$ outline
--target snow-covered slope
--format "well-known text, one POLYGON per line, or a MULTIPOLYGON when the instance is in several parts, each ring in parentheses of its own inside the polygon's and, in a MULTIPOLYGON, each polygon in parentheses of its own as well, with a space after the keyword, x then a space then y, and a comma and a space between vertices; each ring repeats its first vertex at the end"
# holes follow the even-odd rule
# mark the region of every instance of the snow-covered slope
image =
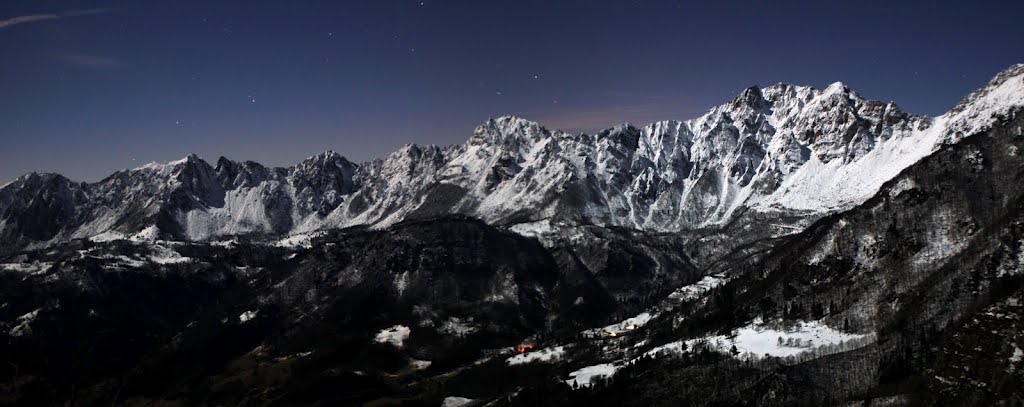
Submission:
POLYGON ((1024 105, 1024 65, 1014 65, 943 115, 933 118, 903 113, 895 104, 866 100, 838 81, 822 90, 785 84, 748 88, 735 99, 691 120, 657 122, 641 128, 622 124, 594 135, 559 132, 519 117, 503 117, 483 122, 465 144, 446 147, 408 145, 382 159, 356 165, 334 152, 319 154, 289 168, 268 168, 253 162, 235 162, 221 157, 215 167, 193 155, 181 160, 121 171, 95 184, 74 183, 58 175, 27 175, 0 189, 0 242, 9 247, 89 237, 109 238, 118 236, 201 240, 218 236, 246 234, 279 238, 330 228, 363 225, 382 227, 413 217, 452 213, 471 215, 497 225, 539 224, 620 226, 658 232, 722 227, 742 213, 781 214, 813 217, 853 207, 874 195, 882 184, 944 144, 953 143, 988 126, 994 119, 1024 105))

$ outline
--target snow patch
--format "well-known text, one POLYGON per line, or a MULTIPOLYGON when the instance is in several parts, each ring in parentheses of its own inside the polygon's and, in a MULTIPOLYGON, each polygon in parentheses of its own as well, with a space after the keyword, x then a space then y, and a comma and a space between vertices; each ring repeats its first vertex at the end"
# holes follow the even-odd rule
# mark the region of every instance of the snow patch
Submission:
POLYGON ((296 234, 277 241, 273 243, 273 246, 288 248, 304 248, 308 249, 312 247, 312 234, 296 234))
POLYGON ((31 329, 30 324, 38 315, 42 308, 37 309, 29 312, 17 318, 15 322, 19 323, 9 331, 9 335, 15 337, 19 337, 27 334, 31 334, 32 330, 31 329))
POLYGON ((515 355, 506 359, 507 365, 512 366, 539 362, 548 363, 560 360, 562 359, 565 353, 565 346, 556 346, 548 348, 532 351, 515 355))
POLYGON ((31 275, 36 275, 43 274, 49 270, 53 266, 53 262, 45 262, 35 261, 31 263, 0 263, 0 270, 23 273, 31 275))
POLYGON ((155 225, 152 225, 129 237, 128 239, 137 242, 154 242, 158 239, 160 232, 159 228, 155 225))
POLYGON ((245 323, 251 320, 257 316, 258 311, 249 310, 251 311, 246 311, 239 315, 238 319, 239 319, 240 323, 245 323))
POLYGON ((801 322, 789 327, 768 327, 756 321, 750 325, 733 330, 730 334, 672 342, 649 350, 645 355, 659 356, 665 354, 679 353, 684 350, 704 346, 721 353, 732 353, 734 346, 738 356, 747 359, 756 359, 769 356, 776 357, 798 356, 813 351, 818 351, 822 354, 838 353, 858 348, 874 341, 874 334, 855 334, 838 331, 818 321, 801 322))
POLYGON ((410 365, 412 369, 417 371, 427 369, 432 363, 432 361, 424 360, 410 359, 410 365))
POLYGON ((902 178, 893 185, 889 192, 889 197, 895 197, 906 191, 914 189, 917 185, 913 179, 908 178, 904 177, 906 178, 902 178))
POLYGON ((606 363, 597 365, 585 367, 569 373, 569 379, 564 382, 571 386, 575 383, 578 387, 588 387, 594 384, 595 379, 608 378, 613 376, 620 367, 612 363, 606 363))
POLYGON ((703 296, 711 290, 726 283, 728 280, 723 274, 704 276, 702 279, 695 283, 679 288, 670 294, 668 298, 671 300, 682 302, 694 300, 703 296))
POLYGON ((444 399, 442 403, 441 407, 462 407, 469 406, 476 401, 473 399, 468 398, 453 396, 449 396, 444 399))
POLYGON ((106 231, 99 234, 92 236, 88 237, 88 240, 97 243, 101 243, 119 240, 125 240, 126 236, 125 234, 113 231, 106 231))
POLYGON ((510 227, 509 230, 524 237, 530 237, 539 238, 553 233, 554 229, 549 220, 546 219, 534 222, 516 224, 510 227))
POLYGON ((125 266, 134 268, 138 268, 143 266, 145 262, 135 259, 129 257, 124 255, 105 255, 98 258, 114 261, 113 262, 117 265, 125 266))
POLYGON ((397 292, 399 297, 404 293, 408 286, 409 280, 409 271, 407 270, 395 276, 394 282, 394 286, 397 292))
POLYGON ((398 348, 401 348, 410 335, 410 328, 403 325, 396 325, 384 329, 377 333, 374 339, 376 343, 387 343, 398 348))
POLYGON ((649 312, 644 312, 638 315, 610 325, 600 328, 584 331, 584 335, 591 336, 604 336, 610 334, 617 335, 637 329, 647 324, 650 320, 659 314, 649 312))
POLYGON ((161 265, 187 263, 191 261, 191 258, 182 256, 181 254, 163 245, 152 245, 153 252, 149 257, 150 261, 161 265))
POLYGON ((210 245, 213 246, 227 248, 232 248, 238 245, 238 240, 236 239, 229 239, 231 240, 217 241, 210 242, 210 245))

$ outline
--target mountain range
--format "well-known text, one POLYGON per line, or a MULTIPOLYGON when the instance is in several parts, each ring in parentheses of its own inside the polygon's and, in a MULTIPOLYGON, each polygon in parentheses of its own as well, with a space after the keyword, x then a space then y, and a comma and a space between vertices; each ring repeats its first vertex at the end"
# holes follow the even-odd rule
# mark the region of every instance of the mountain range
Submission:
POLYGON ((357 164, 330 150, 283 169, 220 158, 213 165, 197 156, 117 172, 96 183, 80 183, 58 174, 28 174, 0 188, 0 362, 0 404, 335 405, 1015 405, 1024 401, 1024 190, 1017 185, 1024 174, 1024 64, 1011 66, 937 118, 905 113, 895 103, 867 100, 838 81, 824 89, 784 84, 751 88, 695 119, 618 126, 593 134, 568 134, 516 116, 484 121, 464 144, 443 147, 407 145, 385 158, 357 164))
POLYGON ((0 240, 4 247, 34 247, 81 238, 106 239, 129 237, 141 239, 205 240, 244 235, 270 239, 354 226, 385 227, 406 219, 446 213, 463 214, 506 227, 549 230, 552 224, 616 226, 648 231, 673 232, 720 228, 744 216, 798 214, 807 219, 850 208, 873 196, 883 183, 934 151, 990 126, 992 121, 1024 103, 1020 82, 1024 68, 1014 65, 942 115, 934 118, 904 113, 895 103, 866 100, 838 81, 824 89, 780 84, 764 88, 750 87, 734 99, 692 120, 656 122, 641 128, 623 124, 592 135, 564 133, 521 118, 507 116, 489 120, 477 127, 467 143, 444 147, 407 145, 385 158, 357 164, 330 150, 287 168, 270 168, 251 161, 237 162, 222 157, 213 165, 194 155, 176 161, 120 171, 96 183, 79 183, 57 174, 27 174, 0 189, 0 240))

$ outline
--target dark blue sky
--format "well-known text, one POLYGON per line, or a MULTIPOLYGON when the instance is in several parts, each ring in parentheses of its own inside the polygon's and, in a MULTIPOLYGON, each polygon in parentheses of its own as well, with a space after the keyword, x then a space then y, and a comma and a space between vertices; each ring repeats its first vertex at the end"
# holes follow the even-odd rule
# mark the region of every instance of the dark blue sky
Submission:
POLYGON ((116 170, 180 158, 194 151, 211 162, 221 155, 285 166, 329 148, 357 161, 383 156, 406 142, 444 144, 464 142, 477 124, 492 116, 518 114, 555 128, 591 131, 623 122, 643 124, 660 119, 686 119, 728 99, 747 86, 785 82, 822 87, 839 79, 868 98, 897 101, 905 111, 938 115, 1001 70, 1024 59, 1024 2, 764 1, 735 2, 643 1, 371 1, 336 2, 188 1, 162 2, 4 1, 0 8, 0 184, 28 171, 60 172, 79 180, 96 180, 116 170))

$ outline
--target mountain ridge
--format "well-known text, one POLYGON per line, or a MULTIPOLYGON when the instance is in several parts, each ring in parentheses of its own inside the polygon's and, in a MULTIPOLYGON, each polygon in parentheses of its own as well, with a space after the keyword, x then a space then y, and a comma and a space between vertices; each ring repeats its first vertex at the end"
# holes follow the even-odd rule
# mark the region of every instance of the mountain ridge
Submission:
POLYGON ((221 156, 213 165, 194 154, 175 161, 119 171, 95 183, 75 182, 61 175, 26 174, 0 189, 0 241, 4 246, 31 247, 78 238, 126 238, 143 233, 173 240, 199 240, 238 235, 282 237, 356 225, 383 227, 424 212, 473 215, 491 224, 509 226, 550 221, 566 224, 591 224, 663 232, 724 227, 746 212, 808 215, 808 219, 851 207, 873 195, 884 182, 942 145, 956 142, 1024 103, 1024 65, 1017 64, 1001 72, 988 84, 965 97, 947 113, 933 118, 903 112, 895 103, 866 100, 839 81, 823 89, 785 84, 747 88, 735 98, 694 119, 657 121, 641 128, 625 123, 591 135, 565 133, 513 115, 485 120, 465 143, 445 146, 407 144, 388 156, 356 164, 332 150, 320 153, 289 167, 268 167, 252 161, 233 161, 221 156), (34 226, 26 220, 42 212, 52 222, 34 226), (50 179, 49 183, 33 182, 34 177, 50 179))

